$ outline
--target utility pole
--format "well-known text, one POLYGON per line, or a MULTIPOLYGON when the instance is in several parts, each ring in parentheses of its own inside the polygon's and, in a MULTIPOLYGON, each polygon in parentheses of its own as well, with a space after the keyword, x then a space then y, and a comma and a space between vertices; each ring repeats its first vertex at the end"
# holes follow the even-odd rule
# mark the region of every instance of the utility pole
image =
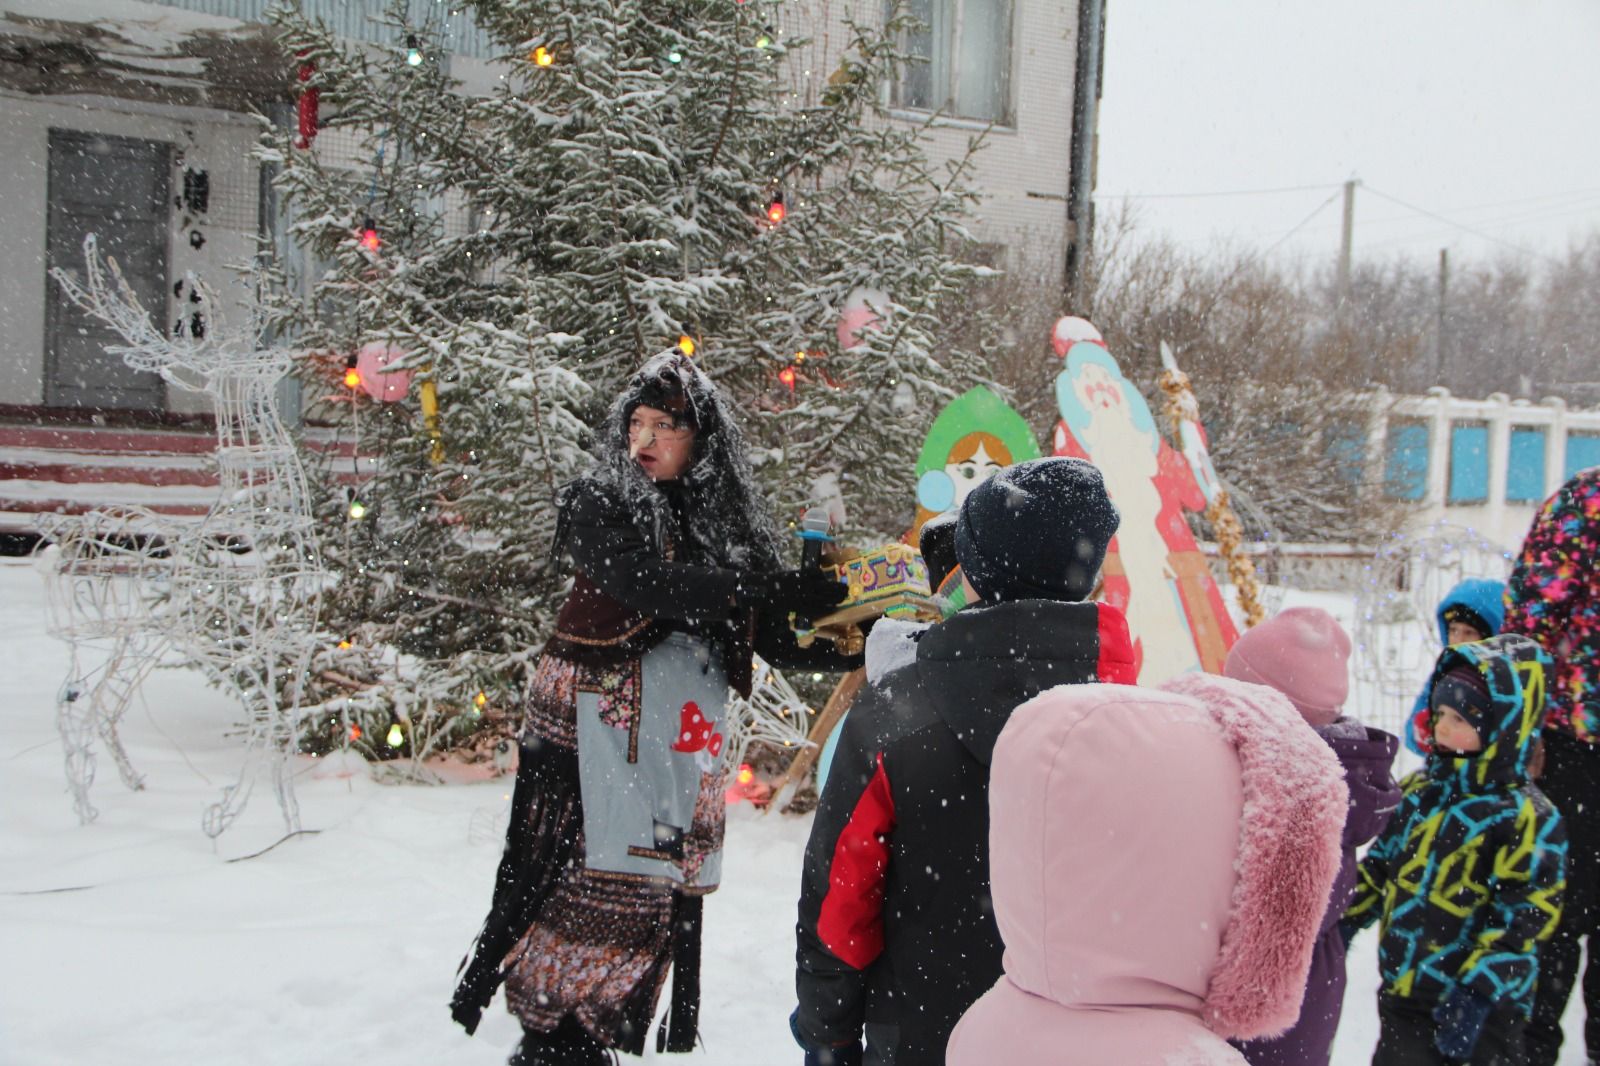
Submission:
POLYGON ((1347 302, 1350 294, 1350 283, 1353 242, 1355 191, 1358 181, 1350 178, 1344 184, 1342 234, 1337 276, 1338 299, 1341 307, 1347 302))
POLYGON ((1449 268, 1448 263, 1448 250, 1441 248, 1439 254, 1438 299, 1436 339, 1436 372, 1434 384, 1443 384, 1445 379, 1446 357, 1446 306, 1449 268))
POLYGON ((1103 84, 1102 63, 1105 34, 1105 0, 1078 0, 1076 54, 1070 155, 1069 160, 1065 259, 1063 273, 1063 309, 1072 314, 1087 315, 1083 276, 1092 249, 1094 221, 1093 195, 1096 171, 1098 109, 1103 84))

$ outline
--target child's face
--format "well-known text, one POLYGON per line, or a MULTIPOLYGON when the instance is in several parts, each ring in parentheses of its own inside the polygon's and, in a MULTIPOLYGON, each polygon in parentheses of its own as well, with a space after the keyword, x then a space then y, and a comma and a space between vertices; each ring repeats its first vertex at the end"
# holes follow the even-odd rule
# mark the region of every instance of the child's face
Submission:
POLYGON ((1447 644, 1452 645, 1463 643, 1471 643, 1485 640, 1486 636, 1475 627, 1467 623, 1459 621, 1450 621, 1447 626, 1447 644))
POLYGON ((1434 743, 1437 748, 1463 754, 1481 751, 1482 743, 1476 730, 1456 709, 1444 704, 1439 704, 1434 723, 1434 743))

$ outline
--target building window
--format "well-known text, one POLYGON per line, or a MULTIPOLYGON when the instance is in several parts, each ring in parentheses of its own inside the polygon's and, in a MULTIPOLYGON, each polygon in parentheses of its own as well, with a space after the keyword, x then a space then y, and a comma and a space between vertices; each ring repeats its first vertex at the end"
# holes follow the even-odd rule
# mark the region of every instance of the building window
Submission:
POLYGON ((1564 480, 1569 479, 1578 472, 1592 466, 1600 465, 1600 435, 1585 433, 1572 433, 1567 436, 1566 443, 1564 480))
POLYGON ((1539 502, 1545 497, 1544 489, 1546 454, 1546 433, 1543 428, 1512 428, 1510 436, 1505 499, 1509 502, 1539 502))
POLYGON ((896 107, 927 111, 942 111, 949 116, 1011 125, 1012 0, 905 0, 904 10, 916 23, 905 36, 905 52, 922 60, 906 65, 892 95, 896 107))
POLYGON ((1406 500, 1422 500, 1426 494, 1429 462, 1429 429, 1424 422, 1391 422, 1386 435, 1384 489, 1389 498, 1406 500))

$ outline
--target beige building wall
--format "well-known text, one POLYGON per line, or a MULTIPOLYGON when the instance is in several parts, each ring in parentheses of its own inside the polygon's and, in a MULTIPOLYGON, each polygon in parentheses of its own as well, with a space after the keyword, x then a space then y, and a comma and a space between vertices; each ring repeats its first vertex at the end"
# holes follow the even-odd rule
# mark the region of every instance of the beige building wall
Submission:
MULTIPOLYGON (((0 92, 0 231, 8 236, 0 245, 0 404, 42 404, 45 384, 46 266, 49 130, 60 128, 164 141, 174 149, 173 190, 180 188, 183 164, 207 170, 211 183, 211 208, 204 222, 205 247, 192 250, 178 210, 172 211, 167 292, 189 270, 226 293, 239 290, 236 269, 255 255, 258 225, 259 165, 250 157, 258 132, 250 116, 218 109, 138 102, 97 96, 46 97, 0 92)), ((937 161, 958 158, 974 136, 987 140, 976 161, 973 182, 983 196, 972 231, 979 242, 995 247, 997 265, 1058 281, 1065 249, 1077 0, 1013 0, 1009 121, 1001 125, 941 117, 926 132, 930 152, 937 161)), ((848 22, 875 23, 883 18, 882 0, 794 0, 776 8, 778 36, 811 38, 811 44, 790 54, 793 101, 814 104, 849 43, 848 22)), ((452 71, 469 90, 485 90, 496 82, 493 63, 452 55, 452 71)), ((199 396, 168 387, 168 408, 179 413, 196 411, 199 396)), ((895 121, 927 123, 927 113, 897 111, 895 121)), ((161 308, 160 317, 170 325, 175 308, 161 308)))
MULTIPOLYGON (((1077 3, 1058 0, 1014 0, 1011 43, 1010 124, 994 126, 964 119, 940 119, 928 132, 929 150, 936 160, 958 159, 971 138, 984 135, 987 143, 977 160, 974 183, 983 196, 973 234, 980 242, 1005 248, 1003 264, 1014 269, 1047 269, 1052 283, 1059 279, 1065 253, 1077 32, 1077 3)), ((797 100, 814 104, 850 40, 848 23, 882 25, 883 0, 796 0, 783 5, 779 33, 789 38, 811 37, 811 46, 794 54, 793 84, 797 100)), ((928 114, 897 110, 898 121, 926 122, 928 114)))
MULTIPOLYGON (((171 287, 189 271, 218 290, 229 313, 243 314, 236 268, 256 254, 260 172, 250 153, 258 135, 253 120, 233 112, 93 97, 45 98, 0 93, 0 231, 7 235, 0 243, 0 405, 28 405, 44 403, 47 293, 46 266, 50 129, 65 129, 160 141, 173 146, 173 195, 181 188, 184 166, 206 170, 210 177, 210 209, 198 226, 179 229, 183 213, 174 206, 169 228, 167 293, 169 305, 156 310, 157 320, 170 327, 173 317, 171 287), (192 228, 200 229, 206 240, 201 250, 191 248, 189 237, 192 228)), ((202 396, 168 386, 167 409, 179 414, 206 410, 202 396)))

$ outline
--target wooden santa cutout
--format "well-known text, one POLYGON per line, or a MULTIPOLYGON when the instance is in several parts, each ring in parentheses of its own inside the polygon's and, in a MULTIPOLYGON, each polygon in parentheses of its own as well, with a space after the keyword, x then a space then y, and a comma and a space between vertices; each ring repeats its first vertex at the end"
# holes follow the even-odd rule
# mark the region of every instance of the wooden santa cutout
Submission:
POLYGON ((1081 319, 1062 319, 1051 337, 1065 364, 1055 384, 1061 419, 1054 432, 1054 454, 1085 458, 1101 469, 1111 498, 1122 514, 1118 535, 1111 541, 1104 565, 1104 599, 1125 613, 1134 642, 1139 684, 1150 685, 1194 668, 1220 674, 1228 650, 1237 638, 1237 630, 1182 512, 1206 510, 1206 497, 1188 462, 1164 440, 1141 393, 1125 376, 1094 327, 1081 319))

